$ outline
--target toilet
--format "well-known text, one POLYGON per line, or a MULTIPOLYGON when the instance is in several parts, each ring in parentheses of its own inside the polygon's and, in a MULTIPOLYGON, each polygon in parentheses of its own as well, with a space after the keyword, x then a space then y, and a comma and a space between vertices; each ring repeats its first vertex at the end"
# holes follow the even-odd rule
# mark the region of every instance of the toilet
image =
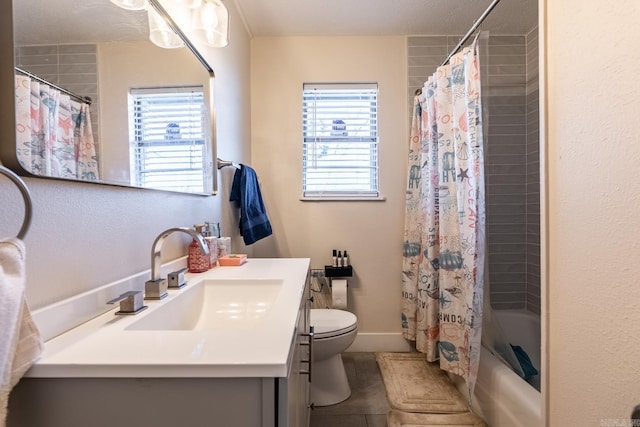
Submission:
POLYGON ((313 360, 313 375, 310 387, 310 398, 315 406, 326 406, 336 404, 345 400, 350 396, 351 390, 347 378, 341 355, 353 342, 357 334, 357 317, 352 313, 343 310, 331 309, 310 309, 310 325, 314 327, 313 360))

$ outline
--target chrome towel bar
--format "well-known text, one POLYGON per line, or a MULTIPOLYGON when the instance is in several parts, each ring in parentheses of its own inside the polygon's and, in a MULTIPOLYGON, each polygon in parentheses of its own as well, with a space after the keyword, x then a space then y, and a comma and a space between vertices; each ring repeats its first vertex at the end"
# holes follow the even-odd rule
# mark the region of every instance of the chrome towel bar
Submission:
POLYGON ((232 166, 237 168, 238 166, 234 162, 230 161, 223 160, 219 158, 217 158, 217 169, 219 170, 225 167, 232 166))

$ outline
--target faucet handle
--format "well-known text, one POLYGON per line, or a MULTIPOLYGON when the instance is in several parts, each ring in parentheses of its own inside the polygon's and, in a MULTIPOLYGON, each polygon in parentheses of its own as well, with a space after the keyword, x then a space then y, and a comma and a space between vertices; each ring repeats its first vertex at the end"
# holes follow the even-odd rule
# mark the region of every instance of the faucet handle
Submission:
POLYGON ((143 305, 142 293, 139 291, 128 291, 113 299, 107 302, 109 304, 114 304, 120 301, 120 310, 114 314, 118 315, 131 315, 136 314, 141 311, 148 307, 143 305))
POLYGON ((145 299, 150 300, 159 300, 164 298, 168 295, 167 290, 168 286, 166 278, 160 278, 153 280, 149 280, 145 282, 145 299))

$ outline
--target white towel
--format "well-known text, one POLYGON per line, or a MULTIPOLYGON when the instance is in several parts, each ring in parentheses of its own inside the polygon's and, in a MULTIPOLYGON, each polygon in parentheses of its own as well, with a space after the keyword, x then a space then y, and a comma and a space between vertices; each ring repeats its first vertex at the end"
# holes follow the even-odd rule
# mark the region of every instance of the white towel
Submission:
POLYGON ((25 298, 25 248, 23 242, 17 239, 0 240, 0 427, 4 427, 6 422, 9 394, 13 388, 38 357, 42 350, 42 341, 38 330, 31 317, 25 298))

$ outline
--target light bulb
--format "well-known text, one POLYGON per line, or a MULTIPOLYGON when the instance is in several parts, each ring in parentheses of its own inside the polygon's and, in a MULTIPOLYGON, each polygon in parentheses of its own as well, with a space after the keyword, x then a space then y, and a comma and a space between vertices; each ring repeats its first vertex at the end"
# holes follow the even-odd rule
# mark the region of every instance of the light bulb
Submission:
POLYGON ((148 5, 147 0, 109 0, 114 4, 124 9, 129 10, 140 10, 147 9, 148 5))
POLYGON ((210 2, 205 2, 200 11, 200 20, 202 25, 201 29, 207 30, 214 29, 218 24, 218 18, 216 15, 216 7, 210 2))
POLYGON ((163 48, 179 48, 184 46, 184 42, 172 29, 158 12, 152 8, 148 8, 149 32, 149 39, 156 45, 163 48))
POLYGON ((202 5, 202 0, 174 0, 175 3, 187 8, 191 9, 198 8, 202 5))
POLYGON ((228 43, 229 21, 229 16, 228 11, 224 5, 220 0, 204 0, 204 3, 198 11, 194 15, 193 28, 202 31, 204 40, 207 45, 214 47, 225 47, 228 43))

